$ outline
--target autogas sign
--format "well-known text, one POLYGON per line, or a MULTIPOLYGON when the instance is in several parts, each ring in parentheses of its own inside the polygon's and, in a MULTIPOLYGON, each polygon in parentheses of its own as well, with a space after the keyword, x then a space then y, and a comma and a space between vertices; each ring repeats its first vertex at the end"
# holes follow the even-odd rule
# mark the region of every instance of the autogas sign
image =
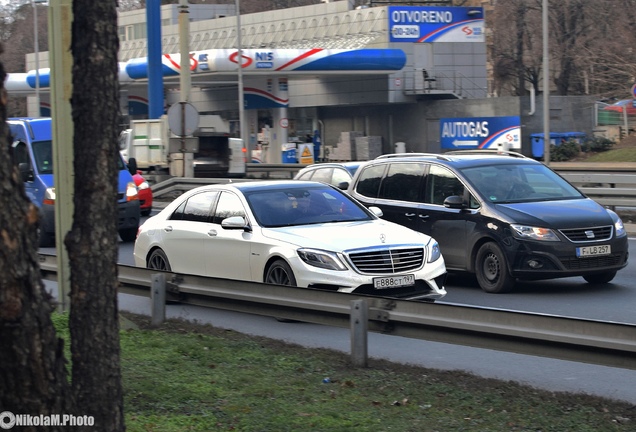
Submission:
POLYGON ((520 117, 516 116, 505 116, 501 117, 446 118, 440 119, 440 127, 441 147, 445 149, 498 149, 501 147, 520 150, 521 144, 520 117))
POLYGON ((482 7, 428 7, 406 6, 389 6, 389 18, 390 42, 485 42, 484 23, 484 13, 482 7))

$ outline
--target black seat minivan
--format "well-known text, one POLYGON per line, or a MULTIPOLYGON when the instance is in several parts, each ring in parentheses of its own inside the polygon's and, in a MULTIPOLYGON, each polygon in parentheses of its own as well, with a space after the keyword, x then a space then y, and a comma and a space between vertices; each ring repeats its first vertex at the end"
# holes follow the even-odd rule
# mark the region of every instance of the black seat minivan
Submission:
POLYGON ((384 212, 383 218, 406 226, 429 235, 438 240, 448 270, 474 273, 481 288, 488 293, 501 293, 512 289, 517 279, 534 280, 581 276, 590 283, 609 283, 618 271, 628 264, 628 240, 622 221, 614 211, 605 208, 583 194, 555 172, 542 163, 517 153, 482 150, 468 151, 454 151, 441 154, 402 154, 384 155, 361 166, 356 173, 348 189, 351 196, 368 206, 377 206, 384 212))

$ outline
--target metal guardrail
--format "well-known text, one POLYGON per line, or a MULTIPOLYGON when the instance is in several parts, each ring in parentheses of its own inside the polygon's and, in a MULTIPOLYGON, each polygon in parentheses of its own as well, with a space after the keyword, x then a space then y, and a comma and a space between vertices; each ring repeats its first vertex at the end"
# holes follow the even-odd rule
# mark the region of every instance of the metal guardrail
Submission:
POLYGON ((298 171, 307 166, 307 164, 296 164, 286 163, 276 164, 254 163, 248 163, 246 166, 246 175, 255 178, 259 177, 264 178, 270 178, 274 173, 277 178, 293 178, 298 171))
POLYGON ((627 207, 636 207, 636 175, 632 174, 602 172, 580 172, 560 171, 559 174, 579 189, 584 194, 598 202, 599 204, 613 208, 618 206, 627 207))
POLYGON ((197 187, 209 184, 237 182, 247 182, 254 181, 254 179, 238 178, 196 178, 172 177, 152 186, 153 196, 154 199, 162 199, 165 197, 173 197, 180 194, 197 187))
MULTIPOLYGON (((636 174, 627 174, 623 168, 613 171, 605 165, 600 171, 596 171, 588 166, 583 167, 573 164, 567 169, 563 168, 561 163, 558 167, 554 168, 558 173, 575 186, 582 192, 602 205, 612 208, 619 206, 636 208, 636 174)), ((152 186, 153 194, 156 199, 161 199, 165 196, 169 197, 175 193, 182 193, 195 187, 207 184, 218 183, 253 181, 256 178, 193 178, 173 177, 152 186)), ((301 169, 307 165, 300 164, 254 164, 247 164, 247 173, 251 176, 261 173, 264 177, 269 179, 274 173, 279 178, 292 178, 301 169)), ((636 169, 636 163, 632 170, 636 169)))
MULTIPOLYGON (((354 316, 360 316, 356 310, 362 301, 366 308, 364 330, 411 338, 449 343, 628 369, 636 369, 636 325, 571 318, 540 314, 439 303, 434 304, 292 287, 170 273, 163 273, 165 277, 167 299, 189 304, 341 327, 350 327, 352 335, 352 350, 359 345, 355 339, 360 337, 359 331, 354 330, 354 316)), ((155 270, 119 265, 118 270, 121 293, 151 297, 154 276, 161 274, 155 270)), ((57 261, 55 256, 40 254, 41 271, 44 279, 56 280, 57 261)))

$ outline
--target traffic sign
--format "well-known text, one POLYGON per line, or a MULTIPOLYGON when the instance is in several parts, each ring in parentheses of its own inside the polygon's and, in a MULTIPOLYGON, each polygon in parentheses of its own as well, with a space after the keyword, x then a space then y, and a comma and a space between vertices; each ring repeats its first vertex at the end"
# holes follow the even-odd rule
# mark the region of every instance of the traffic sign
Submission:
POLYGON ((171 132, 178 136, 183 137, 192 135, 199 125, 199 116, 198 112, 194 106, 187 102, 180 102, 172 105, 168 110, 167 116, 168 118, 168 125, 171 132))

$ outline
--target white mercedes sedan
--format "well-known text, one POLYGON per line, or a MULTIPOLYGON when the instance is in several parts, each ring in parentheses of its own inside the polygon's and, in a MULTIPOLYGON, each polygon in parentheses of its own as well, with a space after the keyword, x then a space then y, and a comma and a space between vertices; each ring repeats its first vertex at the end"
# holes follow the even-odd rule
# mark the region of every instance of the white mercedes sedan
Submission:
POLYGON ((446 268, 438 243, 429 236, 379 218, 381 211, 376 208, 367 209, 337 188, 323 183, 291 180, 287 181, 262 181, 208 185, 196 188, 180 196, 155 216, 150 218, 140 227, 134 249, 135 265, 170 272, 311 288, 415 300, 433 301, 445 295, 446 268))

